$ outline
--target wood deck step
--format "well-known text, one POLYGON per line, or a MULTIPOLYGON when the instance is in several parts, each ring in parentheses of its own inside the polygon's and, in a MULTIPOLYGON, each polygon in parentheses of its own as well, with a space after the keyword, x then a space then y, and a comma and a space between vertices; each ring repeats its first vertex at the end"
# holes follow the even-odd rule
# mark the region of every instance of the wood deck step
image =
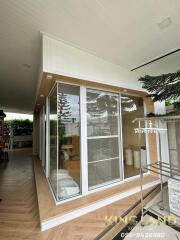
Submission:
MULTIPOLYGON (((38 202, 40 219, 41 229, 43 231, 59 225, 68 222, 72 220, 91 213, 110 205, 115 203, 127 197, 129 201, 131 201, 130 196, 139 192, 140 190, 140 179, 123 183, 107 189, 87 195, 77 199, 72 200, 62 204, 56 205, 54 200, 46 178, 39 161, 38 158, 34 158, 34 168, 36 185, 38 202)), ((144 177, 144 189, 147 189, 156 185, 159 184, 159 180, 156 176, 148 175, 144 177)), ((138 195, 134 198, 139 198, 138 195)), ((132 202, 135 201, 133 197, 132 202)), ((128 204, 132 204, 130 202, 128 204)))

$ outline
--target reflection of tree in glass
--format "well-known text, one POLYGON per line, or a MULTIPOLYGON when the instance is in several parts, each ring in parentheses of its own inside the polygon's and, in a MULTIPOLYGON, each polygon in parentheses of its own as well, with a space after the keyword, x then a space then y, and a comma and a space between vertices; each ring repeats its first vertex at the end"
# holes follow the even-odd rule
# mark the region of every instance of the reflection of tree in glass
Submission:
POLYGON ((137 110, 136 102, 133 100, 133 98, 126 96, 122 95, 121 98, 121 105, 122 111, 129 112, 131 112, 137 110))
POLYGON ((106 94, 102 93, 90 93, 90 91, 87 95, 87 102, 88 102, 87 106, 87 110, 88 114, 89 114, 93 117, 95 117, 107 113, 107 116, 111 116, 116 114, 117 112, 117 96, 115 95, 106 94))
POLYGON ((62 120, 66 122, 67 121, 68 121, 71 115, 70 106, 70 104, 67 98, 67 95, 63 93, 58 93, 58 120, 62 121, 60 120, 62 120))
POLYGON ((113 94, 110 94, 102 92, 88 92, 87 97, 87 102, 88 122, 88 126, 92 126, 91 131, 91 135, 109 135, 114 134, 117 125, 118 105, 118 100, 117 95, 113 94))
POLYGON ((71 122, 71 113, 70 109, 71 109, 70 103, 68 100, 68 95, 63 93, 64 92, 59 92, 58 95, 57 101, 58 107, 58 124, 59 132, 58 130, 59 142, 59 151, 58 164, 58 168, 63 168, 64 166, 63 167, 64 154, 64 150, 62 150, 62 145, 65 144, 66 144, 67 139, 65 136, 66 133, 65 126, 66 123, 71 122))

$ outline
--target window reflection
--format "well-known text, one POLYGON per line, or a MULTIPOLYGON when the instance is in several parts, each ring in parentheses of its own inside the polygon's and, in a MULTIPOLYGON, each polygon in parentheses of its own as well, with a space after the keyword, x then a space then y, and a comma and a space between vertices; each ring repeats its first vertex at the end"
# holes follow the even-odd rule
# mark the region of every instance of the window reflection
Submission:
POLYGON ((114 181, 120 179, 120 170, 119 147, 119 134, 118 125, 119 117, 119 95, 113 93, 102 91, 97 91, 89 89, 87 91, 87 118, 88 150, 88 183, 90 189, 100 187, 101 185, 105 185, 114 181))
POLYGON ((50 129, 50 162, 49 177, 53 190, 55 194, 56 198, 58 198, 57 185, 57 85, 52 92, 52 93, 49 99, 49 111, 50 129))
MULTIPOLYGON (((141 136, 141 152, 138 148, 138 136, 134 132, 136 125, 131 122, 136 118, 144 116, 143 98, 138 97, 128 96, 110 92, 97 90, 87 89, 85 97, 87 110, 86 114, 87 118, 87 139, 88 177, 88 186, 90 190, 96 188, 103 186, 122 179, 122 165, 124 160, 124 177, 128 178, 139 174, 140 160, 144 163, 146 162, 146 146, 145 137, 141 136), (122 151, 123 147, 123 160, 121 159, 122 151), (121 131, 122 133, 122 142, 121 139, 121 131), (121 128, 122 121, 122 130, 121 128)), ((80 152, 80 87, 68 84, 58 83, 52 92, 49 98, 49 117, 50 123, 49 127, 50 139, 50 155, 49 178, 57 200, 60 200, 75 196, 81 193, 81 175, 80 152)), ((81 139, 81 141, 86 141, 86 139, 81 139)))
POLYGON ((142 161, 142 164, 145 164, 147 160, 146 157, 146 146, 145 137, 143 134, 141 137, 141 151, 139 150, 138 141, 138 135, 134 133, 134 128, 139 126, 131 122, 136 118, 140 117, 144 117, 144 112, 143 99, 140 97, 136 97, 132 96, 122 95, 121 98, 122 120, 122 126, 123 148, 124 170, 124 174, 125 178, 128 178, 134 176, 139 175, 140 161, 142 161))
POLYGON ((119 95, 101 91, 92 91, 92 92, 88 90, 87 95, 87 109, 88 129, 88 136, 101 136, 118 135, 117 131, 118 123, 118 119, 119 115, 118 110, 118 96, 119 95))
POLYGON ((58 84, 58 93, 57 97, 58 111, 58 136, 59 141, 58 146, 59 144, 58 153, 59 151, 58 158, 58 189, 59 199, 64 198, 72 196, 80 193, 80 138, 79 140, 80 134, 80 86, 75 86, 63 84, 58 84))

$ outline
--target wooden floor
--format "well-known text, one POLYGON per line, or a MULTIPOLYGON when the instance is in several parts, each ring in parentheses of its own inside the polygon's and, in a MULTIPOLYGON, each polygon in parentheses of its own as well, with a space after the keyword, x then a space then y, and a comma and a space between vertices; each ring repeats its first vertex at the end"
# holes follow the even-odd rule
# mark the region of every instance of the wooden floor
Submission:
POLYGON ((33 236, 38 234, 39 230, 39 215, 37 205, 37 199, 35 190, 33 173, 31 157, 31 150, 27 150, 23 151, 19 150, 14 151, 16 152, 9 152, 9 161, 0 160, 0 197, 2 200, 0 203, 0 239, 6 240, 7 239, 30 239, 29 236, 33 236))
POLYGON ((10 153, 10 160, 6 162, 1 161, 0 166, 0 197, 2 200, 0 203, 0 240, 19 240, 23 239, 34 240, 93 240, 98 234, 102 232, 105 227, 105 221, 104 223, 105 216, 109 216, 113 215, 120 216, 135 202, 139 199, 139 194, 133 195, 127 199, 124 199, 115 203, 85 215, 55 228, 44 232, 40 232, 39 223, 39 217, 36 192, 33 169, 32 166, 32 160, 31 151, 28 150, 24 151, 16 151, 10 153))
MULTIPOLYGON (((37 194, 39 206, 39 210, 40 218, 41 222, 49 220, 53 218, 53 217, 62 216, 73 211, 90 205, 106 199, 113 196, 118 195, 116 194, 127 192, 127 191, 140 186, 140 180, 138 179, 124 183, 124 184, 117 185, 113 187, 93 193, 83 197, 73 200, 67 202, 62 204, 56 205, 53 198, 43 170, 41 166, 38 158, 34 158, 34 164, 35 178, 37 190, 37 194)), ((144 177, 143 182, 144 184, 152 182, 157 180, 158 178, 152 175, 149 175, 144 177)))

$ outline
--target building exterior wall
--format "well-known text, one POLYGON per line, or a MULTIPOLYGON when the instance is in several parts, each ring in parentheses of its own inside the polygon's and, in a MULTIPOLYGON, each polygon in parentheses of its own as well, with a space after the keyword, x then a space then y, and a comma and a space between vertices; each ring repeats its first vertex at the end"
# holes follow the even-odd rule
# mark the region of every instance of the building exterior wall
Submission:
MULTIPOLYGON (((72 85, 74 80, 80 79, 81 81, 80 85, 85 89, 89 82, 95 85, 99 85, 97 89, 101 89, 101 85, 106 85, 107 89, 104 91, 108 90, 108 86, 113 86, 118 89, 118 88, 122 88, 118 90, 117 89, 117 93, 122 93, 124 89, 136 90, 135 95, 141 94, 141 98, 143 95, 146 108, 146 113, 153 112, 163 113, 165 106, 162 104, 156 104, 155 106, 150 98, 146 98, 144 93, 142 91, 141 84, 137 80, 137 76, 131 72, 127 69, 106 61, 95 56, 85 52, 81 50, 58 41, 50 38, 50 37, 43 35, 43 53, 42 70, 45 75, 44 81, 51 83, 58 81, 63 81, 60 79, 64 77, 63 83, 68 83, 68 79, 70 79, 72 85), (49 74, 53 75, 53 79, 48 79, 47 76, 49 74)), ((149 158, 152 163, 158 160, 157 140, 155 135, 153 136, 148 136, 148 143, 149 158)), ((39 129, 40 129, 39 122, 39 115, 35 111, 34 118, 34 148, 33 153, 38 156, 39 150, 39 144, 40 142, 38 136, 40 134, 39 129)), ((47 130, 46 137, 47 143, 45 148, 49 149, 49 145, 48 141, 49 137, 49 130, 47 130)), ((163 148, 161 149, 166 149, 167 143, 167 138, 162 140, 163 148)), ((48 150, 46 153, 46 163, 48 167, 49 161, 50 159, 48 150)), ((46 171, 46 175, 48 178, 48 171, 46 171)), ((40 90, 39 94, 43 93, 40 90)), ((163 155, 163 150, 162 151, 163 158, 165 154, 163 155)), ((45 94, 46 97, 49 94, 45 94)), ((48 103, 47 105, 46 110, 48 107, 48 103)), ((73 83, 76 85, 76 82, 73 83)))
POLYGON ((127 69, 118 65, 108 62, 100 58, 88 53, 59 41, 53 39, 43 34, 43 72, 46 72, 65 76, 72 77, 105 84, 127 88, 137 90, 142 90, 141 85, 137 80, 137 76, 131 72, 127 69))

